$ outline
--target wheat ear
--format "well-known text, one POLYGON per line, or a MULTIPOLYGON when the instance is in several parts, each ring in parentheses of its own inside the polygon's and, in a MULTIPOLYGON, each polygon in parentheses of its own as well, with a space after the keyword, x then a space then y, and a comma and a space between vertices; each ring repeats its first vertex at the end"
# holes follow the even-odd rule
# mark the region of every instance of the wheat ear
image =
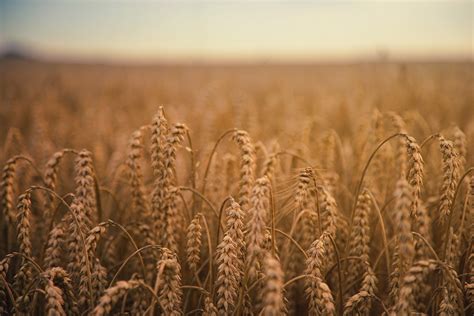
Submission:
POLYGON ((98 316, 107 315, 111 313, 112 309, 117 302, 125 295, 130 291, 139 287, 140 283, 134 280, 128 281, 118 281, 115 286, 108 288, 99 300, 99 302, 90 314, 94 316, 98 316))
MULTIPOLYGON (((31 211, 31 192, 28 190, 18 198, 19 202, 17 208, 18 213, 17 218, 18 225, 17 226, 17 238, 19 243, 20 253, 27 257, 32 257, 32 245, 30 235, 30 223, 32 214, 31 211)), ((26 284, 31 281, 32 275, 31 267, 29 262, 22 257, 20 269, 15 276, 15 280, 14 285, 17 290, 20 293, 24 294, 26 284)))
POLYGON ((412 189, 406 180, 403 178, 397 182, 397 187, 394 196, 396 200, 394 215, 395 227, 397 235, 395 252, 393 264, 393 269, 391 277, 391 288, 390 295, 392 302, 396 302, 398 299, 401 279, 403 279, 405 273, 412 263, 414 255, 414 244, 411 232, 412 233, 410 213, 410 207, 412 204, 413 196, 412 189))
MULTIPOLYGON (((356 256, 360 258, 362 262, 369 262, 370 246, 369 248, 370 236, 370 230, 369 219, 371 208, 370 202, 371 198, 367 190, 363 190, 359 196, 357 202, 354 214, 353 227, 349 241, 349 245, 348 247, 349 251, 348 256, 356 256)), ((346 284, 352 284, 359 276, 362 271, 364 271, 364 266, 359 261, 350 264, 348 267, 346 284)))
POLYGON ((317 316, 328 315, 336 315, 334 300, 331 290, 324 280, 325 258, 328 254, 328 247, 330 243, 329 237, 329 233, 326 232, 321 235, 321 237, 313 242, 308 252, 308 258, 306 261, 306 290, 305 290, 309 305, 308 308, 309 315, 317 316))
POLYGON ((182 315, 182 301, 181 278, 181 268, 175 253, 166 248, 162 248, 162 255, 158 263, 157 270, 163 272, 158 274, 158 283, 161 284, 159 291, 160 304, 162 307, 165 315, 176 316, 182 315))
POLYGON ((203 216, 199 213, 195 215, 195 216, 189 225, 187 229, 187 243, 186 250, 187 258, 186 256, 187 262, 189 267, 192 272, 197 272, 197 267, 200 261, 200 256, 202 240, 202 233, 201 216, 203 216))
POLYGON ((284 275, 279 260, 267 252, 264 259, 264 271, 265 279, 263 287, 263 295, 262 300, 263 308, 260 314, 267 316, 274 316, 286 314, 286 311, 283 285, 284 281, 284 275))
POLYGON ((267 178, 258 178, 252 191, 251 206, 249 210, 249 217, 247 239, 247 266, 249 270, 249 277, 256 277, 260 261, 263 259, 263 250, 265 238, 267 212, 268 214, 270 210, 270 184, 267 178))
POLYGON ((233 139, 238 145, 240 149, 241 158, 240 177, 239 204, 244 211, 247 211, 250 201, 251 191, 254 183, 255 171, 255 149, 253 144, 249 135, 246 131, 240 130, 234 131, 233 139))
POLYGON ((371 307, 374 296, 377 289, 376 287, 377 279, 371 267, 366 262, 366 270, 363 277, 362 285, 360 291, 351 297, 349 299, 345 305, 344 310, 344 315, 363 315, 367 316, 370 315, 371 307))
POLYGON ((140 128, 133 133, 129 142, 128 153, 126 163, 129 168, 129 182, 131 187, 132 201, 132 207, 138 216, 147 216, 149 212, 149 207, 146 195, 142 171, 140 164, 143 154, 143 132, 144 128, 140 128))
POLYGON ((443 137, 439 135, 439 144, 442 158, 443 181, 440 190, 439 212, 440 214, 440 219, 444 224, 449 216, 449 215, 453 201, 455 189, 460 176, 460 168, 458 155, 452 142, 447 140, 443 137))
POLYGON ((4 213, 4 217, 9 225, 13 224, 15 222, 14 207, 14 188, 13 190, 16 165, 17 161, 17 157, 11 157, 6 163, 3 169, 2 176, 2 180, 0 184, 0 191, 1 205, 4 213))
POLYGON ((83 205, 84 211, 84 216, 83 220, 86 231, 91 228, 97 217, 97 211, 95 191, 95 175, 92 160, 92 154, 86 150, 81 150, 78 155, 75 162, 75 166, 76 178, 75 176, 76 186, 75 195, 78 202, 83 205))

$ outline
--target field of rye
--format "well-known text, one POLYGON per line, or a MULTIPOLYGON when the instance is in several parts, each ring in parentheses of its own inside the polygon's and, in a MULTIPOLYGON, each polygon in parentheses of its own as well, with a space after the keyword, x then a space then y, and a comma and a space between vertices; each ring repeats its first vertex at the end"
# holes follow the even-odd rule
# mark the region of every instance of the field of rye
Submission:
POLYGON ((121 66, 48 64, 25 61, 0 61, 0 162, 3 167, 0 186, 0 314, 33 315, 413 315, 472 315, 474 311, 474 112, 472 64, 390 64, 374 63, 347 65, 203 65, 121 66))

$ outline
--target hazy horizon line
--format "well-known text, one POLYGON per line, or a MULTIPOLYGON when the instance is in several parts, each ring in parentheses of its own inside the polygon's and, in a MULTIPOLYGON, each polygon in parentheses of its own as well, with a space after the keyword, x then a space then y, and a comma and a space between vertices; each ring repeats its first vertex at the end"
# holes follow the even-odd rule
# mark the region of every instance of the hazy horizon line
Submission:
POLYGON ((271 64, 298 64, 341 63, 376 62, 474 62, 474 54, 465 54, 461 53, 457 54, 416 54, 410 53, 394 54, 388 50, 375 50, 371 53, 349 54, 322 54, 320 55, 312 54, 296 56, 278 56, 270 53, 266 55, 256 56, 202 56, 190 54, 187 56, 183 55, 167 56, 157 54, 152 57, 136 57, 123 55, 119 56, 114 56, 102 54, 82 54, 56 53, 46 52, 26 44, 0 42, 0 59, 7 55, 24 59, 28 59, 43 62, 62 63, 85 64, 122 64, 139 65, 162 64, 260 64, 268 63, 271 64))

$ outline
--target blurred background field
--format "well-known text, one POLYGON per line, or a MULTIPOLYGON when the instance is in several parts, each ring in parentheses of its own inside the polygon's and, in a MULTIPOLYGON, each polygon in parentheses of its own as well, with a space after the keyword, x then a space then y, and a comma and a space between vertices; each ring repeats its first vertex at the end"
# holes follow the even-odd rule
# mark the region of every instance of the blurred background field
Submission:
POLYGON ((121 152, 133 130, 149 121, 159 105, 164 105, 168 115, 177 121, 186 122, 192 131, 197 147, 218 136, 229 127, 246 128, 254 138, 267 142, 277 138, 284 145, 292 143, 313 124, 317 131, 332 129, 344 138, 361 132, 361 124, 366 121, 374 110, 400 112, 414 126, 413 135, 420 137, 448 128, 456 122, 469 136, 474 133, 473 118, 473 65, 469 63, 393 63, 375 62, 344 64, 257 65, 253 64, 221 65, 217 64, 142 66, 60 64, 12 59, 5 59, 0 62, 1 78, 0 139, 5 140, 10 129, 17 129, 24 139, 26 146, 46 155, 61 147, 87 147, 96 152, 98 159, 108 160, 114 151, 121 152))

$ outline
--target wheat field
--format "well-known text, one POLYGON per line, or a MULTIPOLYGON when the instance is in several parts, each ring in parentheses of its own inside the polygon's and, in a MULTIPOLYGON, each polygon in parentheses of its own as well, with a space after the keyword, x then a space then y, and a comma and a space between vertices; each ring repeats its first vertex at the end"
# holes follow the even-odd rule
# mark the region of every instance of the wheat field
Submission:
POLYGON ((25 61, 0 61, 0 161, 3 167, 0 188, 0 314, 26 315, 382 315, 472 315, 474 311, 474 111, 472 63, 366 63, 338 65, 196 65, 124 66, 53 64, 25 61))

